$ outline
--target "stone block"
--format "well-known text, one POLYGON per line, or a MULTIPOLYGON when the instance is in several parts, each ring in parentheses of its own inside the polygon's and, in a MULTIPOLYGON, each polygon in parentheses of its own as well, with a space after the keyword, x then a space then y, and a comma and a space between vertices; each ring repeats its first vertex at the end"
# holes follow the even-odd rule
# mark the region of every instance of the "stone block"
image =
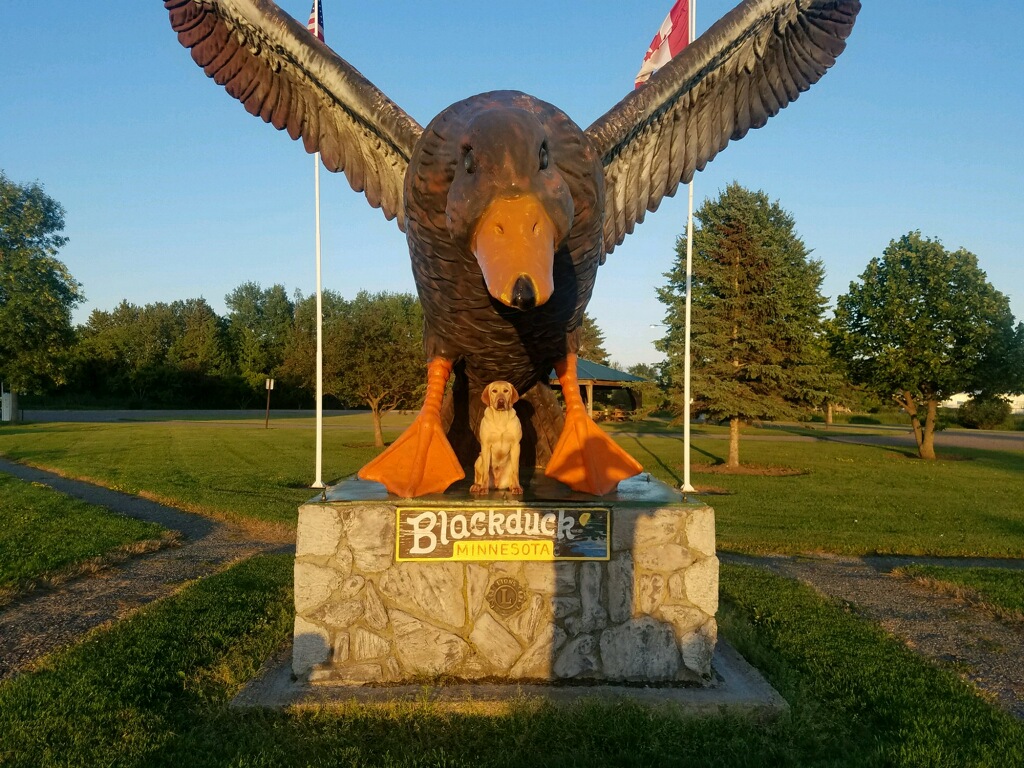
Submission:
POLYGON ((543 615, 544 599, 541 595, 535 594, 530 598, 526 607, 518 613, 510 617, 507 622, 508 628, 525 643, 531 643, 536 633, 538 623, 543 615))
POLYGON ((451 628, 463 627, 466 619, 465 599, 463 594, 464 576, 464 566, 460 563, 400 563, 390 568, 381 576, 379 584, 382 595, 393 605, 409 613, 421 616, 432 623, 439 623, 451 628))
MULTIPOLYGON (((587 501, 574 498, 563 503, 611 508, 611 559, 606 561, 395 561, 396 501, 376 490, 364 499, 329 489, 327 500, 300 507, 295 574, 296 631, 293 670, 314 680, 367 684, 414 681, 445 675, 468 679, 523 681, 586 678, 633 682, 683 680, 707 683, 717 631, 718 561, 714 554, 714 513, 708 506, 685 503, 674 491, 647 479, 632 491, 614 498, 587 501), (654 488, 657 504, 644 500, 654 488), (502 578, 501 590, 490 589, 502 578)), ((437 510, 480 507, 481 501, 449 493, 415 502, 437 510)), ((516 509, 530 501, 493 498, 485 504, 516 509)), ((368 485, 354 481, 356 490, 368 485)))
POLYGON ((329 662, 331 655, 330 634, 321 626, 297 616, 295 620, 293 642, 292 671, 297 676, 304 676, 317 666, 329 662))
POLYGON ((675 680, 680 664, 680 652, 671 627, 649 616, 644 616, 607 629, 601 634, 600 648, 605 678, 618 681, 649 681, 654 682, 675 680))
POLYGON ((382 667, 377 663, 362 663, 338 667, 336 673, 332 676, 332 680, 345 683, 360 685, 383 682, 384 678, 382 667))
POLYGON ((350 654, 350 635, 346 632, 338 632, 335 637, 333 650, 332 663, 339 664, 348 661, 350 654))
POLYGON ((552 600, 553 613, 556 620, 565 618, 579 613, 581 609, 581 600, 577 597, 554 597, 552 600))
POLYGON ((592 677, 599 672, 601 667, 598 655, 598 642, 594 635, 586 634, 570 639, 556 657, 552 670, 555 676, 562 679, 566 679, 582 677, 592 677))
POLYGON ((341 522, 337 511, 328 506, 316 504, 311 504, 303 506, 302 513, 306 523, 297 531, 296 542, 296 557, 311 556, 330 556, 334 554, 338 547, 341 538, 342 528, 341 522))
POLYGON ((372 582, 367 582, 364 594, 364 621, 372 628, 378 630, 384 630, 388 623, 387 613, 377 591, 372 582))
POLYGON ((304 562, 297 561, 294 568, 295 588, 294 598, 297 615, 302 615, 310 612, 323 605, 340 586, 348 574, 326 567, 304 562))
POLYGON ((541 630, 535 640, 525 651, 509 672, 509 678, 516 679, 535 680, 552 679, 553 673, 553 660, 555 655, 562 647, 568 639, 566 632, 558 626, 548 625, 541 630))
POLYGON ((634 579, 634 588, 636 592, 636 614, 653 614, 662 604, 666 596, 665 579, 660 573, 644 573, 634 579))
POLYGON ((313 618, 324 625, 334 628, 347 628, 363 615, 363 605, 360 601, 350 600, 343 602, 330 602, 322 606, 313 613, 313 618))
POLYGON ((385 570, 392 565, 394 556, 395 515, 381 515, 373 507, 353 509, 347 517, 344 534, 353 556, 355 566, 361 573, 377 573, 385 570))
POLYGON ((636 566, 642 569, 667 573, 676 572, 687 568, 694 560, 694 556, 687 547, 674 543, 655 544, 651 543, 645 547, 635 547, 633 555, 636 566))
POLYGON ((714 621, 709 621, 699 627, 694 631, 682 637, 680 641, 680 649, 683 666, 703 678, 709 678, 711 674, 711 665, 714 648, 717 641, 717 626, 714 621))
POLYGON ((710 616, 714 616, 717 612, 719 593, 719 562, 717 557, 713 556, 698 561, 685 571, 683 578, 687 600, 710 616))
POLYGON ((687 546, 704 556, 713 556, 716 550, 715 539, 715 521, 713 509, 705 506, 693 510, 687 519, 685 527, 687 546))
POLYGON ((551 595, 567 596, 576 593, 576 564, 572 562, 528 562, 523 564, 523 575, 527 585, 533 591, 551 595))
POLYGON ((608 616, 610 621, 614 623, 621 623, 627 621, 632 615, 632 598, 635 588, 633 559, 631 554, 627 552, 618 554, 609 561, 607 566, 608 580, 608 616))
POLYGON ((395 652, 403 668, 414 677, 419 676, 434 676, 451 673, 468 657, 470 650, 469 645, 459 636, 429 624, 399 610, 389 610, 389 616, 395 639, 395 652))
POLYGON ((391 650, 391 643, 383 637, 357 626, 351 633, 351 657, 357 661, 362 661, 380 658, 388 655, 391 650))
POLYGON ((522 653, 522 649, 515 637, 488 613, 484 612, 478 618, 470 635, 470 640, 478 650, 481 656, 489 661, 496 671, 503 673, 509 669, 522 653))

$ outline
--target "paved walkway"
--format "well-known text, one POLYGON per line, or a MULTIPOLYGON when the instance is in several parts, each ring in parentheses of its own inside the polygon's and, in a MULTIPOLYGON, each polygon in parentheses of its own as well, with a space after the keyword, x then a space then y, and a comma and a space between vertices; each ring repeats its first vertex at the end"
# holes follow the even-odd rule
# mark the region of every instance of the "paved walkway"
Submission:
POLYGON ((52 590, 36 591, 0 612, 0 680, 15 675, 40 657, 77 641, 85 632, 123 617, 152 601, 174 592, 190 581, 216 572, 257 553, 288 548, 290 543, 277 539, 259 538, 239 528, 133 496, 0 459, 0 471, 31 482, 41 483, 61 492, 134 518, 156 523, 181 533, 185 540, 182 546, 138 557, 90 576, 77 579, 52 590))
POLYGON ((996 621, 961 601, 892 575, 893 569, 914 563, 964 567, 992 567, 1024 569, 1024 561, 980 558, 964 559, 901 557, 788 557, 782 556, 752 557, 720 552, 722 561, 758 566, 806 583, 825 595, 852 604, 864 615, 920 653, 952 668, 998 702, 1005 710, 1024 719, 1024 629, 996 621))

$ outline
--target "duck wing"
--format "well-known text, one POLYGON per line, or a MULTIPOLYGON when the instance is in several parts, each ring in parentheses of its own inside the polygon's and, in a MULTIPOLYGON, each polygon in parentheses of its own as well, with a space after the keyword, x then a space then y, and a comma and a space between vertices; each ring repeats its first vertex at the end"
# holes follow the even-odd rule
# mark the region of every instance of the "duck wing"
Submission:
POLYGON ((702 170, 730 140, 740 139, 751 129, 760 127, 818 80, 842 52, 860 6, 859 0, 748 0, 732 10, 652 76, 646 84, 632 92, 586 130, 602 157, 606 187, 604 233, 605 247, 610 253, 648 212, 656 210, 664 197, 673 195, 680 183, 689 183, 695 171, 702 170))
POLYGON ((423 128, 350 65, 270 0, 164 0, 172 27, 197 64, 250 112, 296 139, 301 138, 308 153, 320 152, 325 166, 332 171, 343 171, 354 191, 363 192, 371 206, 381 209, 388 220, 396 218, 404 232, 403 183, 412 150, 423 128))

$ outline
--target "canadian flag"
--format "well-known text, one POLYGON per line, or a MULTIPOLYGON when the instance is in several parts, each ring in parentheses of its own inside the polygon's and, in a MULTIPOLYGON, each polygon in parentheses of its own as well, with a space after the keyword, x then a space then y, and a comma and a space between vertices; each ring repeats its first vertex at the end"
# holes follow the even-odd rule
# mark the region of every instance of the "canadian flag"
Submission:
POLYGON ((659 29, 645 55, 642 66, 635 79, 635 87, 640 87, 659 69, 686 47, 689 42, 689 0, 677 0, 659 29))

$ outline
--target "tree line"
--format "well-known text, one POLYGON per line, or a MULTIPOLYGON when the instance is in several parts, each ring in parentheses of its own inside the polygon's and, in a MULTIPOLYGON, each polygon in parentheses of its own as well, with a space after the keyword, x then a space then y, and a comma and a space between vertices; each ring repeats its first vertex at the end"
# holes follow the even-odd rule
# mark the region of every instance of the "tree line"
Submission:
MULTIPOLYGON (((730 425, 729 464, 739 464, 739 426, 753 421, 787 419, 853 401, 861 391, 895 403, 908 414, 923 458, 933 458, 938 403, 959 392, 973 393, 976 417, 1004 405, 998 395, 1024 392, 1024 326, 1013 318, 1007 297, 990 285, 975 255, 912 232, 894 240, 838 300, 831 318, 821 288, 825 270, 796 234, 795 219, 765 193, 733 184, 696 211, 693 249, 691 353, 693 412, 730 425)), ((73 327, 70 313, 83 299, 82 290, 56 255, 63 244, 64 210, 37 184, 15 184, 0 172, 0 378, 6 391, 44 394, 50 405, 131 407, 244 408, 261 404, 266 377, 275 378, 274 404, 286 407, 314 407, 316 298, 246 281, 225 297, 226 316, 219 316, 202 297, 140 306, 124 300, 112 310, 94 310, 82 326, 73 327)), ((382 444, 380 414, 392 408, 418 408, 423 383, 422 312, 415 295, 361 292, 351 301, 327 290, 323 295, 324 339, 324 390, 328 407, 367 407, 374 413, 378 444, 382 444)), ((643 395, 649 407, 664 399, 682 413, 686 236, 678 238, 675 262, 657 296, 666 307, 665 334, 656 346, 667 356, 660 366, 635 366, 629 371, 655 380, 643 395)), ((580 350, 583 357, 611 365, 598 323, 586 316, 580 350)))
MULTIPOLYGON (((817 408, 831 414, 831 407, 857 398, 856 388, 895 404, 908 414, 922 458, 935 459, 934 440, 940 403, 961 391, 974 395, 973 411, 1010 409, 1001 396, 1024 392, 1024 324, 1015 322, 1007 297, 990 284, 976 256, 963 248, 953 251, 915 230, 892 241, 838 300, 833 317, 826 318, 826 300, 820 291, 825 271, 796 234, 794 218, 762 191, 752 191, 734 183, 695 212, 692 270, 691 378, 694 412, 730 424, 729 466, 739 464, 739 426, 745 422, 794 418, 802 409, 817 408)), ((676 410, 682 410, 686 236, 678 239, 676 260, 657 296, 666 306, 666 334, 656 346, 667 355, 661 373, 676 410)))

